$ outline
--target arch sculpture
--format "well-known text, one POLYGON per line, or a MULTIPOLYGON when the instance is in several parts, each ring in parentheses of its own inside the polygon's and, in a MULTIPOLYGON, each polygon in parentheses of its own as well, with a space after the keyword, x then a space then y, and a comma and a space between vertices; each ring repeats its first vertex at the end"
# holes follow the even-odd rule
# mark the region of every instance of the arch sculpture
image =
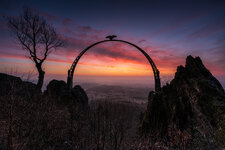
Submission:
POLYGON ((154 77, 155 83, 155 91, 159 90, 161 88, 161 84, 160 80, 159 71, 156 66, 155 64, 149 55, 142 49, 136 45, 127 41, 114 39, 117 36, 108 36, 105 38, 109 38, 109 40, 105 40, 97 42, 89 46, 82 51, 76 58, 72 64, 70 69, 68 71, 67 84, 69 91, 72 88, 73 84, 73 77, 76 66, 78 62, 85 52, 86 52, 91 48, 101 43, 110 42, 122 42, 130 45, 136 48, 146 57, 150 64, 153 70, 154 77))

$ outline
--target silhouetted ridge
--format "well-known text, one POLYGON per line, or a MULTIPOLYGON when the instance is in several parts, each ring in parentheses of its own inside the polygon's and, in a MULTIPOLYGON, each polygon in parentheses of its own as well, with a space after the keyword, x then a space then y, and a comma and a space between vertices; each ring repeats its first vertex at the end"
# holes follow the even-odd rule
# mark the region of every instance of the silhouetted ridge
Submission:
POLYGON ((194 58, 191 56, 187 56, 185 66, 178 66, 175 74, 175 78, 170 83, 165 86, 159 91, 154 94, 150 94, 149 99, 148 106, 143 119, 140 129, 141 133, 146 135, 150 135, 159 134, 163 137, 167 136, 168 140, 172 140, 171 131, 178 131, 182 133, 188 133, 191 139, 189 144, 195 147, 204 146, 203 149, 207 147, 207 148, 214 149, 224 145, 223 139, 225 139, 225 94, 223 88, 219 82, 210 72, 203 64, 199 57, 194 58))
POLYGON ((21 80, 21 78, 14 76, 2 73, 0 73, 0 96, 8 96, 12 94, 19 95, 17 96, 22 96, 28 99, 33 98, 33 96, 41 93, 41 92, 37 87, 36 85, 30 82, 24 81, 21 80))

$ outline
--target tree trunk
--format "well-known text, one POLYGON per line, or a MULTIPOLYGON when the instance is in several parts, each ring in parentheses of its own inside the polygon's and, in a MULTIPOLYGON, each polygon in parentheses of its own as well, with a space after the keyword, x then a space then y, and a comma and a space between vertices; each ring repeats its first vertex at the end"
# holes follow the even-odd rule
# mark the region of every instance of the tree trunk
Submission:
POLYGON ((41 64, 36 64, 36 68, 37 68, 39 74, 38 79, 37 86, 39 90, 40 88, 40 91, 43 85, 45 72, 42 70, 41 64))

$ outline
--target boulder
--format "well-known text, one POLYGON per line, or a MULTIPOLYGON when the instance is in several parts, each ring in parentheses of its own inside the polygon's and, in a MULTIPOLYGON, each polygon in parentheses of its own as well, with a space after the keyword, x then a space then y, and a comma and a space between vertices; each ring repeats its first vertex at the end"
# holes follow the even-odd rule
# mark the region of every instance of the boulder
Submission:
POLYGON ((51 80, 47 86, 46 91, 45 90, 44 95, 51 99, 53 99, 57 101, 57 103, 60 103, 61 98, 65 93, 67 89, 66 89, 67 87, 65 82, 61 80, 62 81, 55 80, 51 80))
POLYGON ((79 109, 80 108, 83 110, 87 109, 88 105, 88 97, 86 93, 82 87, 80 85, 76 85, 71 91, 71 93, 76 100, 77 100, 77 104, 79 105, 79 109))
POLYGON ((55 101, 58 105, 64 106, 68 106, 73 105, 73 107, 77 107, 80 110, 86 110, 84 109, 88 108, 88 97, 86 93, 81 86, 78 85, 73 88, 74 89, 68 90, 65 82, 64 81, 52 80, 47 86, 47 88, 45 92, 44 91, 44 95, 47 100, 51 100, 55 101))

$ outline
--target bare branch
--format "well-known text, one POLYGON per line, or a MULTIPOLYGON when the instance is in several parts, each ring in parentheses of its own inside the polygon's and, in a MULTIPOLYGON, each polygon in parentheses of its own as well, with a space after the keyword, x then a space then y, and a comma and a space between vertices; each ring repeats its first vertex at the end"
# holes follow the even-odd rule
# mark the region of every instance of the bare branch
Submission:
POLYGON ((35 62, 39 75, 41 74, 42 81, 44 77, 44 71, 42 70, 42 66, 43 62, 47 59, 47 56, 53 51, 50 49, 55 49, 59 47, 63 47, 64 46, 64 42, 59 36, 56 32, 56 30, 50 25, 46 23, 45 19, 40 16, 39 15, 34 13, 31 9, 27 8, 25 8, 23 14, 17 17, 7 17, 8 26, 9 28, 14 34, 24 50, 28 51, 31 59, 35 62))

